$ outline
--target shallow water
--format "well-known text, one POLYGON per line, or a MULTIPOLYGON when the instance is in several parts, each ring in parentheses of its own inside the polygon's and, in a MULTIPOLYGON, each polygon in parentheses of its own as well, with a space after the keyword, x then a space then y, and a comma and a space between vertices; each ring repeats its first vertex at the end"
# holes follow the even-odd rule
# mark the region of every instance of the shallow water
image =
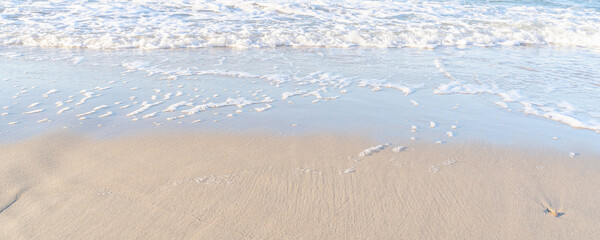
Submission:
POLYGON ((24 47, 6 47, 0 51, 2 70, 0 132, 6 141, 20 139, 47 131, 66 128, 107 137, 149 129, 252 131, 260 129, 285 133, 299 133, 309 131, 361 132, 384 140, 397 138, 447 142, 478 140, 512 144, 536 142, 563 148, 574 146, 589 149, 600 149, 600 88, 598 82, 600 59, 594 52, 581 49, 566 49, 550 47, 444 48, 433 50, 409 49, 372 49, 288 48, 239 50, 212 48, 189 50, 93 50, 35 49, 24 47), (436 128, 430 128, 430 121, 436 122, 436 128), (413 133, 411 129, 413 125, 418 129, 413 133))
POLYGON ((257 129, 289 133, 312 131, 357 131, 383 139, 398 137, 444 142, 473 140, 503 143, 543 143, 559 147, 582 146, 596 150, 600 149, 600 27, 600 8, 596 1, 553 0, 535 1, 317 1, 273 1, 258 3, 234 0, 207 1, 5 1, 0 4, 0 135, 5 142, 59 129, 71 129, 108 137, 150 129, 215 130, 243 131, 257 129))

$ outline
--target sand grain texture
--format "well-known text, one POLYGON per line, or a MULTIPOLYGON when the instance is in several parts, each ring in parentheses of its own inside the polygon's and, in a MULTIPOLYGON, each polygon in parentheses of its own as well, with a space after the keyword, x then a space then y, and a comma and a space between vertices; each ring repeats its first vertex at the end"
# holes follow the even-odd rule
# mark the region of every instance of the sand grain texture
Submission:
POLYGON ((0 147, 0 239, 499 239, 592 239, 600 237, 600 179, 597 174, 600 167, 598 159, 584 154, 575 158, 542 150, 523 151, 507 147, 493 147, 475 144, 409 145, 402 152, 393 152, 391 146, 369 156, 359 157, 360 151, 382 143, 357 137, 322 135, 287 137, 283 136, 218 134, 162 135, 158 134, 98 141, 72 135, 54 134, 0 147), (565 214, 558 218, 544 212, 549 207, 565 214))

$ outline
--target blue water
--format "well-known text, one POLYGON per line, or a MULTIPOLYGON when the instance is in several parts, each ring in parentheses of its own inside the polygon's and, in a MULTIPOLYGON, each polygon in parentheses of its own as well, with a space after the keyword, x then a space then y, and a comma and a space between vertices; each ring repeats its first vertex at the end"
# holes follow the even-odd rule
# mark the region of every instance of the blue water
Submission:
POLYGON ((562 148, 577 146, 600 149, 600 59, 600 3, 595 1, 271 1, 258 3, 243 1, 161 1, 145 2, 113 1, 1 1, 0 7, 0 134, 5 140, 18 139, 57 129, 71 129, 110 135, 156 128, 207 129, 237 129, 263 128, 289 133, 291 124, 298 124, 298 131, 364 131, 382 138, 400 136, 409 140, 412 125, 419 126, 418 139, 451 141, 445 131, 454 131, 454 138, 463 141, 470 139, 510 143, 545 142, 562 148), (436 121, 441 128, 428 129, 429 121, 436 121), (191 115, 189 109, 201 109, 191 115))

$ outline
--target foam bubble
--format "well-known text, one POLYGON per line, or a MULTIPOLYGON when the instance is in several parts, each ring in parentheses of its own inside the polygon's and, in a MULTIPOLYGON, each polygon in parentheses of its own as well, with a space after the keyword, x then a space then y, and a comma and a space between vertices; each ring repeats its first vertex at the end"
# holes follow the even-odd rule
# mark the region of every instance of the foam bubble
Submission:
MULTIPOLYGON (((530 6, 503 4, 463 4, 459 1, 368 1, 320 1, 316 3, 304 0, 255 2, 236 0, 196 1, 175 0, 141 1, 76 1, 58 0, 28 4, 13 0, 0 3, 3 23, 0 27, 0 45, 18 45, 42 47, 92 48, 97 49, 122 48, 159 49, 217 47, 253 48, 285 46, 298 47, 334 47, 338 48, 357 47, 393 48, 397 47, 434 48, 442 46, 500 46, 549 45, 574 46, 600 48, 600 17, 596 9, 583 6, 567 7, 546 6, 544 1, 537 6, 530 6)), ((81 58, 73 58, 73 63, 81 63, 81 58)))

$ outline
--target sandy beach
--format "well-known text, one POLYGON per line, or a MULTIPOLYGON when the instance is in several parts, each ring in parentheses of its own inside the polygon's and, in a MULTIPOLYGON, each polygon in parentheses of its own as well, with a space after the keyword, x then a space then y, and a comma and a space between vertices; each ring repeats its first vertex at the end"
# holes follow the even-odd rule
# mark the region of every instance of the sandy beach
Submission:
POLYGON ((293 136, 254 134, 150 134, 104 140, 96 140, 68 133, 54 133, 0 147, 0 184, 3 188, 0 197, 0 238, 5 239, 497 239, 593 239, 600 236, 600 206, 596 203, 600 196, 598 156, 582 154, 573 157, 544 149, 524 149, 476 144, 431 144, 387 145, 364 137, 320 134, 293 136))
POLYGON ((40 1, 0 0, 0 240, 170 239, 600 239, 600 21, 600 1, 582 0, 523 1, 519 0, 316 1, 176 0, 136 1, 124 0, 40 1))

